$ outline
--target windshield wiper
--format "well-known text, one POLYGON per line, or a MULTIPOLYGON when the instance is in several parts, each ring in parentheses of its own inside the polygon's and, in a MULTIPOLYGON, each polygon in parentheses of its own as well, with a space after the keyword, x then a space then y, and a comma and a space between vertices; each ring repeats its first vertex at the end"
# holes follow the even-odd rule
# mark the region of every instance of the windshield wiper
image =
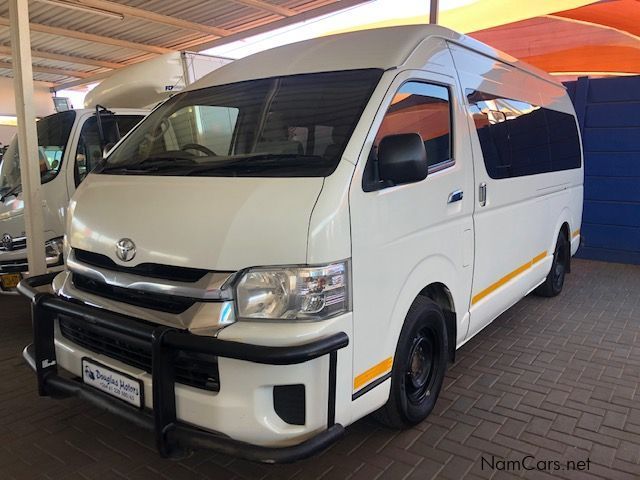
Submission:
POLYGON ((223 171, 232 170, 238 168, 245 169, 253 169, 254 167, 260 170, 267 168, 282 168, 295 166, 295 164, 303 164, 310 160, 315 161, 322 161, 323 157, 315 155, 293 154, 255 154, 212 163, 206 163, 192 169, 185 175, 195 175, 204 174, 217 171, 223 171))
POLYGON ((0 197, 0 202, 4 202, 7 198, 13 195, 17 196, 20 192, 22 187, 21 183, 15 186, 5 193, 0 197))
POLYGON ((126 172, 137 171, 146 172, 150 171, 157 172, 163 170, 179 168, 187 166, 192 166, 197 163, 195 159, 187 158, 180 158, 176 157, 172 158, 164 157, 149 157, 141 161, 130 164, 105 166, 99 171, 105 173, 119 171, 126 172))

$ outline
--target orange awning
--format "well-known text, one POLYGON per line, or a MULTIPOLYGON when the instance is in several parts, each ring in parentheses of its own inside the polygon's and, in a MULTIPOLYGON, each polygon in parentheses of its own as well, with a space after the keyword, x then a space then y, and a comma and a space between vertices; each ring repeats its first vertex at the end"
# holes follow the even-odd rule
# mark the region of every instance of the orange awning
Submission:
POLYGON ((553 74, 567 76, 590 75, 613 75, 640 74, 640 3, 636 0, 604 0, 572 9, 560 11, 529 19, 477 31, 470 33, 473 37, 553 74))
MULTIPOLYGON (((563 76, 590 75, 619 75, 640 74, 640 0, 477 0, 459 7, 441 11, 439 18, 440 24, 471 36, 511 55, 553 74, 563 76)), ((403 17, 355 27, 349 30, 357 30, 389 26, 427 23, 425 17, 403 17)))

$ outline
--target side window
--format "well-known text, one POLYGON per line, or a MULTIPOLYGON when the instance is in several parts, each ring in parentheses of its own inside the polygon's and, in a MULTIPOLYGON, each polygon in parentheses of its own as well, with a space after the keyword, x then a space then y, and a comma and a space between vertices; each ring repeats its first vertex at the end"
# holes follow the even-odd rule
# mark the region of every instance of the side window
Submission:
POLYGON ((475 91, 467 90, 467 96, 470 112, 474 121, 488 174, 492 179, 499 179, 531 175, 580 167, 580 149, 575 120, 572 115, 540 107, 529 103, 475 91))
MULTIPOLYGON (((76 153, 75 172, 76 186, 95 168, 102 158, 103 154, 96 116, 94 115, 85 122, 81 130, 76 153)), ((133 127, 142 120, 143 116, 139 115, 126 115, 120 116, 106 115, 102 117, 102 126, 104 137, 105 146, 108 147, 113 145, 133 127)))
POLYGON ((421 82, 414 81, 403 84, 394 96, 377 133, 366 165, 363 177, 363 191, 373 191, 384 187, 378 173, 377 152, 380 141, 385 137, 389 135, 411 133, 419 133, 424 143, 429 167, 437 165, 444 165, 453 159, 452 150, 452 133, 451 111, 449 89, 444 86, 421 82))
POLYGON ((569 114, 548 109, 545 109, 545 115, 548 126, 549 134, 549 142, 551 161, 555 170, 562 170, 580 168, 581 164, 580 145, 580 141, 574 116, 569 114))
POLYGON ((395 95, 379 129, 374 142, 374 148, 377 149, 380 140, 390 134, 415 133, 420 134, 425 145, 429 167, 451 159, 451 119, 449 89, 443 86, 419 82, 408 82, 403 85, 395 95))
MULTIPOLYGON (((101 159, 103 154, 102 151, 96 118, 95 115, 86 121, 81 130, 76 152, 75 173, 76 181, 76 185, 80 183, 97 164, 101 159)), ((103 122, 103 125, 108 122, 103 122)))

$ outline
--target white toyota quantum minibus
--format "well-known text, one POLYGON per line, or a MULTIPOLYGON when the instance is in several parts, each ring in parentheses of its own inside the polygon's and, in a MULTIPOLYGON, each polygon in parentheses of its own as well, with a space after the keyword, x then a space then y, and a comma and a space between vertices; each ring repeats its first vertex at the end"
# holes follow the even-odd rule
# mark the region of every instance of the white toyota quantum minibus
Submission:
POLYGON ((419 423, 431 413, 456 350, 530 291, 549 297, 559 294, 580 239, 583 192, 582 152, 574 110, 564 87, 545 74, 468 37, 437 26, 407 26, 348 33, 306 41, 259 53, 220 68, 162 104, 134 129, 82 183, 70 203, 65 240, 65 271, 22 281, 18 289, 33 301, 34 341, 23 354, 37 374, 40 395, 77 396, 153 431, 161 455, 174 455, 185 447, 208 448, 263 462, 292 462, 324 449, 343 434, 344 427, 373 412, 384 423, 397 429, 419 423))

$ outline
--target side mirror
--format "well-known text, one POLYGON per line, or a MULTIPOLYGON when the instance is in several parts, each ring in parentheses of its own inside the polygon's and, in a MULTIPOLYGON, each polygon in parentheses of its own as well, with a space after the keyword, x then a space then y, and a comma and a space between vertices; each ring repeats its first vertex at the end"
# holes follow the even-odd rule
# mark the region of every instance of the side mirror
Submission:
POLYGON ((426 179, 428 172, 428 166, 425 146, 420 135, 416 133, 410 133, 408 134, 397 134, 384 137, 380 142, 378 148, 378 166, 380 178, 383 182, 389 182, 394 185, 417 182, 426 179))

